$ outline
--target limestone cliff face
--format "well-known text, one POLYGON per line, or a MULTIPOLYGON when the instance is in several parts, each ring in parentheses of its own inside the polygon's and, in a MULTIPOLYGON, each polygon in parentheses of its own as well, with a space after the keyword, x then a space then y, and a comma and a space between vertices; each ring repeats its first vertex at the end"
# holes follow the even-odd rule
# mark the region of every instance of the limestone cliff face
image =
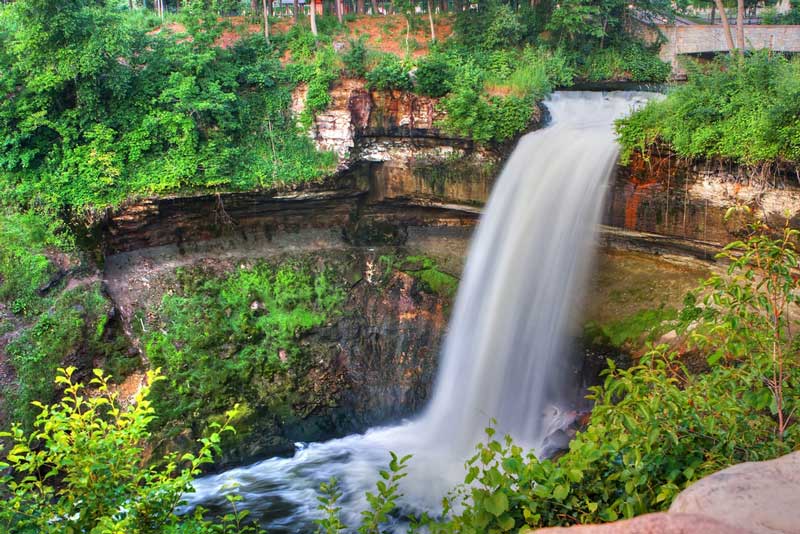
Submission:
POLYGON ((786 169, 767 178, 749 173, 744 169, 734 165, 706 161, 688 162, 653 151, 645 156, 636 152, 628 165, 620 167, 610 189, 605 224, 623 229, 647 232, 669 237, 703 241, 717 245, 726 243, 742 236, 751 221, 762 220, 774 227, 780 227, 788 221, 794 227, 800 226, 800 185, 795 174, 796 170, 786 169))

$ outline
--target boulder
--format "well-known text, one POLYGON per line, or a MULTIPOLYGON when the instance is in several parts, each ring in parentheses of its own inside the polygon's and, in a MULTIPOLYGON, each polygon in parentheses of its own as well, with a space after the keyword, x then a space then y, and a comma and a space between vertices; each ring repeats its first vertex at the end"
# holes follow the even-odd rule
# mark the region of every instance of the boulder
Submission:
POLYGON ((733 526, 710 517, 694 514, 670 513, 653 513, 630 519, 603 524, 589 525, 581 525, 569 527, 560 527, 540 529, 526 533, 547 534, 751 534, 749 530, 733 526))
POLYGON ((679 494, 670 508, 670 513, 682 513, 701 514, 726 521, 755 533, 800 533, 800 451, 770 461, 742 463, 725 469, 702 479, 679 494))

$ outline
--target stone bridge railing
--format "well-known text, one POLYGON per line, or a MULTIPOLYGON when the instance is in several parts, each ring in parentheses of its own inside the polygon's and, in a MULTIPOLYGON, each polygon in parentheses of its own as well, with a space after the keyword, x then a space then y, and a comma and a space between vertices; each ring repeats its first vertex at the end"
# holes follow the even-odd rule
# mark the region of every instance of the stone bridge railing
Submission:
MULTIPOLYGON (((681 68, 678 59, 680 55, 709 53, 727 51, 728 47, 722 25, 662 25, 658 27, 669 41, 662 46, 660 54, 662 59, 671 63, 675 72, 680 74, 681 68)), ((747 49, 758 49, 765 48, 782 52, 795 52, 800 53, 800 25, 745 25, 745 43, 747 49)), ((734 25, 731 29, 736 42, 736 29, 734 25)))

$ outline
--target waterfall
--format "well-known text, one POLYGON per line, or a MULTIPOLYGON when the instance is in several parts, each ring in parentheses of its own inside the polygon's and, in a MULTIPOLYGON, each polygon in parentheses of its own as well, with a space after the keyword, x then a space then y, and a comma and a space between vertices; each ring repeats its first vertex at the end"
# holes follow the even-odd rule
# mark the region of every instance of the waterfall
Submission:
POLYGON ((404 481, 405 504, 416 509, 435 510, 444 494, 463 478, 463 462, 483 436, 483 430, 494 417, 499 434, 510 434, 518 443, 540 452, 546 447, 548 436, 569 422, 569 396, 575 392, 566 358, 569 328, 583 292, 608 182, 619 152, 612 123, 648 98, 640 93, 559 92, 545 102, 552 119, 549 126, 522 137, 496 183, 473 238, 452 317, 432 398, 424 413, 414 421, 305 447, 290 458, 275 458, 199 480, 189 504, 214 504, 232 483, 238 484, 245 506, 262 519, 270 532, 307 532, 316 506, 315 493, 320 483, 335 475, 344 494, 345 517, 353 523, 364 504, 364 492, 373 489, 378 470, 387 464, 389 450, 402 454, 413 453, 408 476, 404 481))

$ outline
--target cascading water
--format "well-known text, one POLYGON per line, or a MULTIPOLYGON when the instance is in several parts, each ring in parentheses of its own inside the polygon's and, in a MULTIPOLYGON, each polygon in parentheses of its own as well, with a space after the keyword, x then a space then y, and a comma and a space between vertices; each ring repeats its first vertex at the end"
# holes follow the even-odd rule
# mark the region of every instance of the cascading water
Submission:
POLYGON ((483 435, 483 430, 494 417, 499 433, 509 433, 518 443, 543 452, 549 435, 570 422, 567 407, 577 388, 570 381, 566 342, 574 308, 581 296, 609 178, 619 151, 613 135, 613 122, 650 96, 640 93, 562 93, 556 93, 545 103, 552 117, 551 126, 522 137, 495 185, 473 239, 460 286, 432 399, 424 413, 417 420, 302 448, 291 458, 275 458, 198 480, 189 504, 215 505, 236 485, 244 506, 261 519, 270 532, 311 532, 319 484, 335 476, 344 495, 345 518, 355 519, 365 506, 364 493, 372 489, 379 472, 388 463, 389 451, 414 455, 403 489, 406 505, 417 510, 435 510, 443 495, 463 478, 463 462, 483 435))

